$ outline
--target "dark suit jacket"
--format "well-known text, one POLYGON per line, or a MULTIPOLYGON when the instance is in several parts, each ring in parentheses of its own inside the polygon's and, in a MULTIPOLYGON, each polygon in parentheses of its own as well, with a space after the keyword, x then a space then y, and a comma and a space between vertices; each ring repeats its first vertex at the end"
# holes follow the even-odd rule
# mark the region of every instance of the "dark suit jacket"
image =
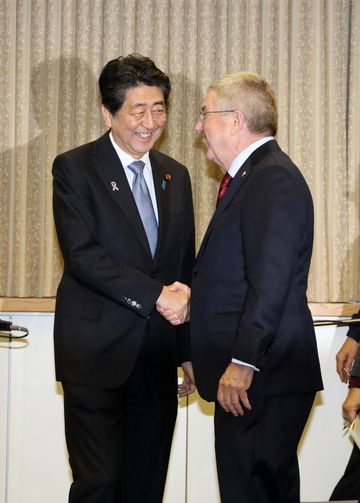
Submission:
POLYGON ((194 251, 194 223, 190 180, 186 168, 171 158, 157 151, 150 151, 159 215, 159 229, 157 250, 153 261, 142 223, 134 199, 119 158, 107 133, 95 141, 58 156, 53 164, 54 190, 54 214, 58 238, 64 261, 64 271, 57 293, 54 331, 57 380, 109 388, 119 386, 127 379, 134 365, 143 337, 150 333, 164 332, 169 337, 163 337, 166 345, 158 354, 159 359, 166 361, 168 365, 176 365, 190 357, 186 338, 186 326, 176 330, 155 311, 154 306, 164 284, 179 280, 189 284, 193 267, 194 251), (177 338, 180 343, 180 352, 177 343, 177 338))
MULTIPOLYGON (((356 355, 353 366, 351 370, 351 376, 353 376, 360 377, 360 346, 359 348, 356 355)), ((348 331, 347 336, 352 338, 356 340, 358 342, 360 342, 360 325, 351 325, 348 331)), ((360 318, 360 310, 358 313, 354 314, 352 318, 356 319, 360 318)))
POLYGON ((280 149, 276 141, 272 140, 258 148, 244 164, 235 177, 217 208, 207 230, 197 257, 192 284, 191 307, 191 332, 192 358, 199 392, 207 401, 216 399, 218 381, 233 357, 262 369, 255 373, 249 396, 315 391, 322 388, 322 383, 312 318, 307 305, 306 293, 313 238, 313 208, 311 196, 305 181, 299 170, 280 149))

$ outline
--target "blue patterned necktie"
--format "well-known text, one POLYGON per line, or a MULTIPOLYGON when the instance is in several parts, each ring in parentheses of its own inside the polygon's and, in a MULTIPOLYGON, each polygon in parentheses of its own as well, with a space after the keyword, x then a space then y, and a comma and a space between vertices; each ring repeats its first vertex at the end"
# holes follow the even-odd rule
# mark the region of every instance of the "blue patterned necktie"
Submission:
POLYGON ((152 255, 154 258, 157 242, 158 230, 158 226, 153 206, 148 188, 144 176, 143 171, 145 165, 143 161, 135 161, 128 165, 128 167, 133 173, 134 177, 132 185, 132 191, 148 240, 152 255))

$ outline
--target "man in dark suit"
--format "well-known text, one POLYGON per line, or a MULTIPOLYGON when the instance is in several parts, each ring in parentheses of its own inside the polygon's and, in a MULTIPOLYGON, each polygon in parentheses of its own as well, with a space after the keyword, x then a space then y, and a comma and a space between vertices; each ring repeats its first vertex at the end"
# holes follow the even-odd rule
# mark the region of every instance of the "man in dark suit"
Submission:
POLYGON ((313 323, 307 304, 306 292, 313 238, 313 207, 310 193, 302 174, 286 154, 282 152, 274 138, 277 128, 277 112, 274 92, 258 74, 244 72, 226 76, 209 86, 196 128, 206 138, 208 159, 217 163, 226 173, 219 192, 218 205, 204 237, 194 268, 191 298, 191 346, 196 383, 202 398, 215 402, 215 446, 221 498, 223 503, 299 503, 299 478, 297 456, 297 446, 312 406, 316 390, 323 389, 313 323))
POLYGON ((183 396, 194 389, 186 324, 175 328, 159 314, 158 310, 169 310, 176 315, 175 325, 181 323, 187 318, 188 294, 171 286, 176 279, 190 283, 194 256, 194 224, 190 177, 185 167, 166 155, 152 149, 165 127, 170 84, 168 77, 148 58, 136 54, 110 61, 103 69, 99 79, 103 119, 109 131, 97 140, 60 155, 54 160, 54 215, 59 242, 64 260, 64 271, 57 293, 54 334, 57 379, 63 383, 66 437, 73 476, 69 499, 70 503, 161 503, 177 409, 177 392, 183 396), (177 389, 177 362, 183 365, 185 380, 177 389))
MULTIPOLYGON (((347 338, 338 352, 336 356, 336 361, 337 371, 342 382, 346 383, 349 382, 349 391, 347 397, 342 406, 344 417, 350 424, 360 412, 360 352, 359 348, 360 336, 360 324, 355 323, 349 327, 347 338)), ((355 442, 353 449, 343 475, 336 485, 330 497, 329 501, 336 501, 360 499, 360 451, 355 442)), ((353 319, 360 320, 360 311, 356 314, 354 314, 353 319)))

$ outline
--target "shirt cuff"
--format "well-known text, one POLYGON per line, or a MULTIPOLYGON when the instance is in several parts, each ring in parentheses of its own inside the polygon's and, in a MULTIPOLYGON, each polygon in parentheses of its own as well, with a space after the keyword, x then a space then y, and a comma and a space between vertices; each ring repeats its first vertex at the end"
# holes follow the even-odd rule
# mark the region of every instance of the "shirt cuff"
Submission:
POLYGON ((260 369, 251 364, 247 363, 237 359, 233 358, 232 359, 231 361, 234 363, 246 366, 251 368, 256 371, 260 371, 260 369))

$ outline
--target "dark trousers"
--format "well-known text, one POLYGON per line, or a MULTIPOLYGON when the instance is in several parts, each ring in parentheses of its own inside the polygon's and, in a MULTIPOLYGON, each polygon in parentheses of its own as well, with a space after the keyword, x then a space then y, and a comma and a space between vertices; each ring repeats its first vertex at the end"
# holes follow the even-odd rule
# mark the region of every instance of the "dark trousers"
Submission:
POLYGON ((334 489, 330 497, 330 501, 355 500, 359 500, 360 496, 360 450, 355 443, 350 457, 344 473, 334 489))
POLYGON ((253 410, 240 417, 235 417, 231 414, 225 412, 217 403, 215 409, 215 440, 217 465, 219 484, 222 503, 300 503, 300 489, 299 472, 297 456, 297 447, 311 409, 316 393, 304 393, 304 394, 264 397, 250 400, 253 410))
POLYGON ((177 370, 175 365, 162 364, 147 351, 145 347, 138 359, 135 369, 126 383, 116 389, 101 389, 75 384, 63 383, 64 395, 65 432, 73 478, 69 496, 69 503, 161 503, 165 484, 172 439, 177 411, 177 370))

